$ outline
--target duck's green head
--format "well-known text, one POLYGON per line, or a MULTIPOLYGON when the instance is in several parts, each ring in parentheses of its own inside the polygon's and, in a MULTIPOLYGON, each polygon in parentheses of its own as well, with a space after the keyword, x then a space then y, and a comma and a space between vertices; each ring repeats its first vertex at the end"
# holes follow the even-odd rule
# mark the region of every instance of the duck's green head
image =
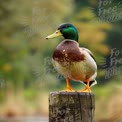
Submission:
POLYGON ((78 32, 76 28, 71 24, 65 23, 66 24, 61 24, 56 31, 56 32, 46 37, 46 39, 54 38, 55 37, 62 36, 66 39, 70 39, 76 41, 78 41, 78 32))

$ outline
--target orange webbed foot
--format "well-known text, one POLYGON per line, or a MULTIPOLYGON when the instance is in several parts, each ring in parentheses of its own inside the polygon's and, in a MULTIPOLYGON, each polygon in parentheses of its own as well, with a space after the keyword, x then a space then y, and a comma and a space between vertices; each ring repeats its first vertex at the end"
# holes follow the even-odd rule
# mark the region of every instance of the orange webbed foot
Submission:
POLYGON ((82 90, 77 91, 80 92, 86 92, 91 93, 92 92, 91 89, 86 88, 82 90))
POLYGON ((70 79, 68 78, 66 78, 66 82, 67 86, 65 90, 61 90, 61 91, 68 92, 74 92, 75 90, 74 91, 70 84, 70 79))
POLYGON ((90 79, 88 79, 86 80, 87 84, 85 88, 85 89, 78 91, 81 92, 88 92, 88 93, 92 92, 89 85, 90 79))

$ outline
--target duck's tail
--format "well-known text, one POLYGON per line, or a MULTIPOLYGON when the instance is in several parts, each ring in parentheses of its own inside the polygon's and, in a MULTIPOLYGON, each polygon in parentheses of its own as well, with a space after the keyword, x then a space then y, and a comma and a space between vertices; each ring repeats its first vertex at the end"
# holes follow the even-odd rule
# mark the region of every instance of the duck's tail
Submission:
MULTIPOLYGON (((90 87, 91 87, 97 84, 97 82, 94 78, 94 80, 90 81, 90 87)), ((86 85, 87 85, 87 82, 81 82, 86 85)))

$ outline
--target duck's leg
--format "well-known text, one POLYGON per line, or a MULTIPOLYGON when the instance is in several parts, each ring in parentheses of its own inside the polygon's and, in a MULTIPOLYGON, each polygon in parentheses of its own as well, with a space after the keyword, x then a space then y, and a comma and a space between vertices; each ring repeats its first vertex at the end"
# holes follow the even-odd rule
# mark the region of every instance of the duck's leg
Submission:
POLYGON ((66 89, 64 90, 60 90, 62 91, 73 92, 74 91, 71 86, 70 83, 70 79, 68 78, 66 78, 66 89))
POLYGON ((70 84, 70 79, 68 78, 66 78, 66 82, 67 88, 66 86, 66 91, 73 91, 73 90, 70 84))
POLYGON ((91 92, 91 90, 89 84, 90 86, 90 79, 87 79, 86 81, 87 83, 85 89, 84 89, 79 92, 91 92))

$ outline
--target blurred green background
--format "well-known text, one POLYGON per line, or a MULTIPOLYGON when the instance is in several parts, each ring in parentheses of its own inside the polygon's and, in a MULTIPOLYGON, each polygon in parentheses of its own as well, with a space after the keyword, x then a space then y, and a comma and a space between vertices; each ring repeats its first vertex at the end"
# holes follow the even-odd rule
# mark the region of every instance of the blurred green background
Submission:
MULTIPOLYGON (((54 50, 63 38, 61 37, 55 39, 49 40, 44 39, 46 36, 53 33, 57 28, 60 24, 65 22, 74 24, 78 30, 79 34, 79 43, 81 47, 85 47, 89 49, 93 52, 97 62, 98 66, 98 76, 97 78, 98 84, 92 88, 93 93, 95 93, 96 97, 96 103, 95 120, 111 120, 111 122, 115 120, 121 120, 122 118, 122 74, 121 76, 122 70, 122 29, 122 9, 120 0, 63 0, 59 1, 55 0, 34 0, 0 0, 0 117, 29 116, 48 116, 48 98, 49 92, 53 91, 57 91, 61 90, 65 88, 65 79, 61 75, 57 73, 53 67, 51 60, 52 54, 54 50)), ((75 89, 80 89, 85 86, 78 84, 80 83, 71 82, 75 89)))

